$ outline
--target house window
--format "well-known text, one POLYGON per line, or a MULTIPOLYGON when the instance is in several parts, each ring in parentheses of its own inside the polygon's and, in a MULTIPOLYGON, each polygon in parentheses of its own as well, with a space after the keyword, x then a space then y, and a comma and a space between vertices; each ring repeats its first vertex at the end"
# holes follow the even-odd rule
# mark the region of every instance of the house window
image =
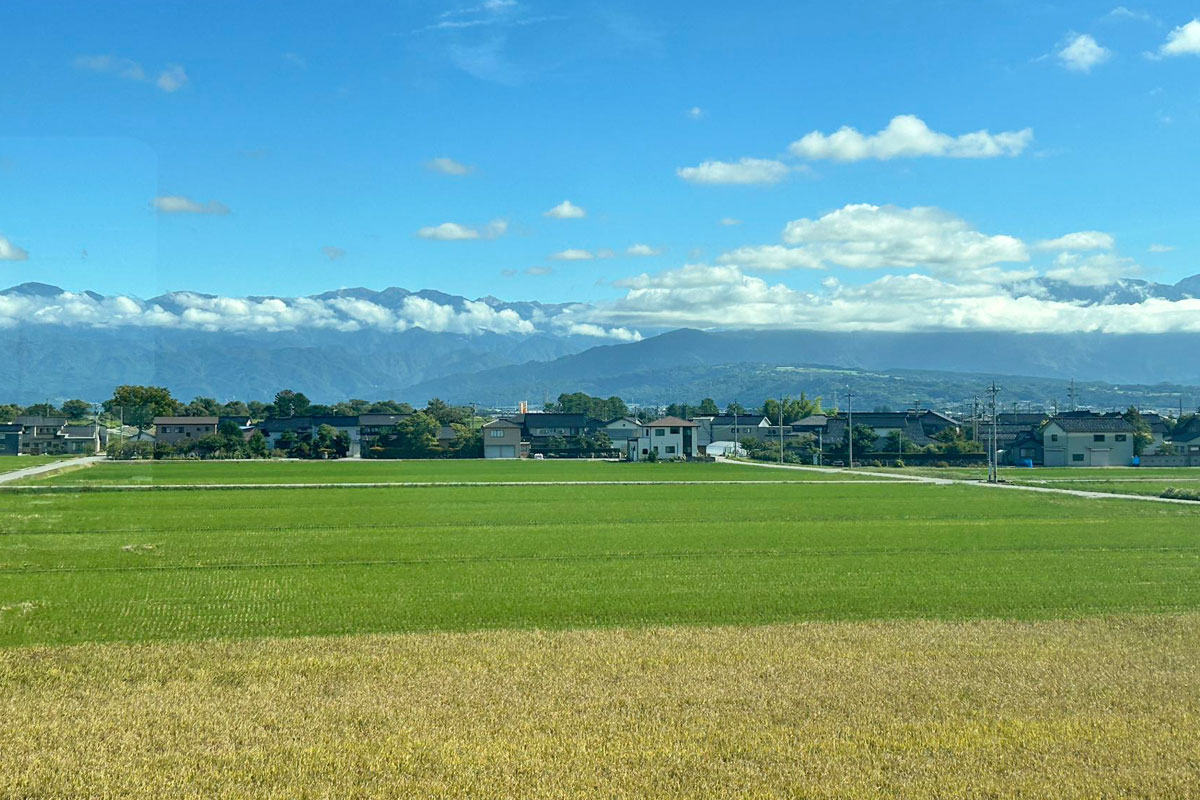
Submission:
POLYGON ((666 429, 662 428, 656 428, 654 434, 654 435, 660 437, 666 435, 666 429))
POLYGON ((1059 436, 1056 434, 1051 434, 1051 438, 1050 436, 1052 442, 1056 442, 1059 440, 1059 436))
POLYGON ((1103 442, 1106 440, 1106 436, 1103 434, 1093 434, 1093 442, 1103 442))
POLYGON ((493 430, 489 431, 489 436, 493 438, 503 438, 505 435, 505 431, 498 429, 493 430))
POLYGON ((672 454, 676 453, 676 447, 672 445, 673 446, 666 446, 666 453, 668 454, 672 454))
POLYGON ((1127 434, 1115 434, 1114 438, 1116 442, 1123 442, 1127 441, 1127 434))
POLYGON ((670 429, 670 433, 673 434, 678 434, 680 430, 678 427, 671 427, 670 429))
POLYGON ((1072 460, 1075 462, 1080 462, 1084 461, 1084 454, 1080 453, 1072 454, 1072 460))

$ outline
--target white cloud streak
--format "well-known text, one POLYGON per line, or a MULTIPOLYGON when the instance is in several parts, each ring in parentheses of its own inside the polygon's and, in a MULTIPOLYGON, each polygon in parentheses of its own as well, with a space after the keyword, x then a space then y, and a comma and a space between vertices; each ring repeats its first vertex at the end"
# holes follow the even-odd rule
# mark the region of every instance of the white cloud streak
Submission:
POLYGON ((10 241, 7 237, 0 235, 0 261, 23 261, 28 259, 28 252, 10 241))
POLYGON ((190 214, 213 215, 226 215, 230 213, 230 209, 222 203, 214 200, 202 203, 180 195, 168 195, 156 197, 152 201, 153 207, 159 212, 165 214, 190 214))
POLYGON ((886 128, 873 135, 864 135, 852 127, 846 126, 831 134, 813 131, 791 144, 789 150, 794 156, 811 160, 824 159, 842 162, 851 162, 872 159, 881 160, 912 157, 985 158, 1020 155, 1033 139, 1032 128, 993 134, 985 130, 954 136, 931 130, 923 120, 913 114, 893 117, 886 128))
MULTIPOLYGON (((80 55, 73 61, 76 68, 115 75, 121 78, 137 82, 151 82, 150 76, 141 64, 131 59, 109 55, 80 55)), ((164 92, 171 93, 180 89, 188 82, 188 77, 183 67, 177 64, 168 64, 153 80, 154 85, 164 92)))
POLYGON ((789 166, 777 160, 750 158, 743 158, 736 162, 706 161, 697 166, 680 168, 675 171, 679 177, 693 183, 715 185, 768 185, 778 183, 786 177, 791 170, 789 166))
POLYGON ((574 204, 568 200, 564 201, 543 213, 543 216, 558 219, 578 219, 586 217, 586 210, 579 206, 574 204))
POLYGON ((590 260, 595 257, 591 251, 583 249, 572 248, 555 253, 550 256, 551 259, 563 261, 573 261, 590 260))
POLYGON ((467 226, 453 222, 446 222, 433 226, 422 227, 417 232, 418 237, 435 241, 452 241, 494 239, 505 234, 508 227, 507 221, 500 219, 496 219, 481 228, 467 226))
POLYGON ((453 176, 464 176, 469 174, 474 171, 474 167, 460 162, 452 158, 446 157, 436 157, 427 162, 427 167, 433 171, 443 174, 453 176))
POLYGON ((1078 251, 1111 250, 1115 245, 1115 238, 1110 234, 1099 231, 1081 231, 1067 234, 1058 238, 1040 241, 1034 245, 1035 249, 1046 251, 1058 251, 1073 250, 1078 251))

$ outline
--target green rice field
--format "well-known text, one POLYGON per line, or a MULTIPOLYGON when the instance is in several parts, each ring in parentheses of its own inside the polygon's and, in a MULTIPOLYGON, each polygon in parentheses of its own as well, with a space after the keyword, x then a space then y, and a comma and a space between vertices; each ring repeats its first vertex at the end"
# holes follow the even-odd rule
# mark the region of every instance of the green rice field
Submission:
POLYGON ((68 470, 0 496, 0 798, 344 797, 901 798, 1186 798, 1200 796, 1200 506, 1061 495, 716 464, 500 463, 473 462, 107 464, 68 470), (129 484, 162 486, 154 492, 118 490, 129 484), (338 483, 396 483, 385 487, 323 486, 338 483))
POLYGON ((83 486, 112 485, 284 484, 452 482, 672 481, 776 481, 855 480, 855 474, 833 471, 770 470, 734 464, 638 463, 578 460, 429 460, 397 461, 348 459, 340 461, 201 461, 107 462, 26 479, 22 482, 29 485, 83 486))

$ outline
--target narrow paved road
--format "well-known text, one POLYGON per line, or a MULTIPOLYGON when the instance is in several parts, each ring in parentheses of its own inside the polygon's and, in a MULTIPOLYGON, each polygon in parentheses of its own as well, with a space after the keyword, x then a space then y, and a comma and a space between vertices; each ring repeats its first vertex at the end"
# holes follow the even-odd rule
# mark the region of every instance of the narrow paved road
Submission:
POLYGON ((994 484, 983 481, 876 472, 860 469, 832 468, 811 466, 770 464, 759 462, 737 461, 719 458, 720 463, 737 464, 749 467, 847 473, 877 477, 899 478, 908 481, 938 485, 965 485, 1000 490, 1010 490, 1048 493, 1095 499, 1116 499, 1184 505, 1200 508, 1200 502, 1146 495, 1122 494, 1109 493, 1040 486, 1034 486, 1003 483, 994 484))
POLYGON ((89 456, 91 457, 72 458, 39 465, 0 474, 0 484, 9 483, 60 469, 66 465, 84 465, 105 461, 105 456, 89 456))

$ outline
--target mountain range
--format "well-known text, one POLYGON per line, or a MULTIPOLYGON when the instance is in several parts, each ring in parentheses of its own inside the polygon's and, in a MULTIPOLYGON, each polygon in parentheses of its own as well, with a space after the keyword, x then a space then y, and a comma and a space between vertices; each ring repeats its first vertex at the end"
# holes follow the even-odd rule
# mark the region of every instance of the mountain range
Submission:
MULTIPOLYGON (((0 292, 29 311, 0 330, 0 345, 9 356, 0 362, 0 401, 26 403, 69 398, 104 399, 118 383, 150 383, 168 386, 178 397, 213 396, 219 399, 269 399, 280 387, 301 390, 317 401, 390 398, 420 403, 435 395, 449 401, 508 406, 577 390, 649 404, 710 397, 754 403, 769 395, 807 393, 829 397, 850 385, 868 405, 960 402, 977 394, 992 376, 1002 376, 1011 402, 1066 401, 1068 379, 1079 379, 1095 404, 1118 405, 1129 399, 1169 408, 1183 395, 1192 406, 1200 378, 1200 333, 1127 334, 1075 333, 1031 334, 980 331, 890 332, 832 332, 793 330, 648 330, 644 339, 622 331, 615 345, 610 331, 557 328, 551 323, 574 304, 511 302, 489 297, 473 300, 432 290, 346 288, 303 298, 252 297, 232 299, 191 292, 174 292, 142 301, 87 292, 69 293, 48 284, 26 283, 0 292), (401 310, 428 312, 429 327, 369 317, 401 310), (277 329, 254 321, 271 314, 286 320, 303 314, 303 323, 277 329), (210 326, 208 319, 234 320, 234 328, 210 326), (189 324, 153 324, 157 315, 189 324), (124 315, 122 325, 96 315, 124 315)), ((1103 287, 1079 287, 1042 279, 1022 290, 1082 305, 1136 303, 1151 297, 1178 299, 1200 296, 1200 274, 1173 285, 1126 279, 1103 287)))

